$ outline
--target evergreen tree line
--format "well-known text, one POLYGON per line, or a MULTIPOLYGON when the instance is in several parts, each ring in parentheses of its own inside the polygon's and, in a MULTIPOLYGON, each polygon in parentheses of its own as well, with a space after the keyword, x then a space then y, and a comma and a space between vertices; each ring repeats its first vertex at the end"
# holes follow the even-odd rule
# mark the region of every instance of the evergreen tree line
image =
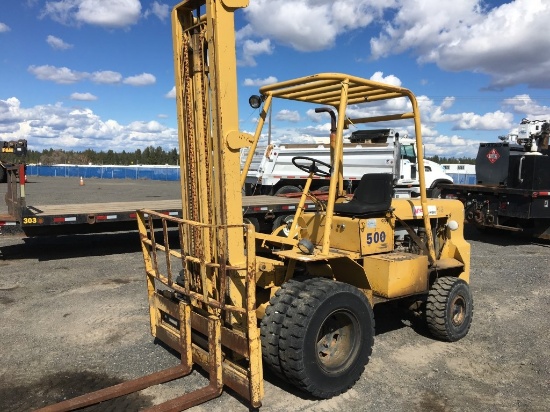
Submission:
POLYGON ((439 164, 475 164, 475 158, 465 158, 447 157, 443 157, 436 155, 431 157, 426 157, 427 159, 439 164))
MULTIPOLYGON (((35 164, 50 165, 54 164, 101 165, 162 165, 166 164, 171 165, 179 165, 179 156, 176 148, 166 151, 160 146, 156 147, 150 146, 143 150, 138 149, 133 152, 115 152, 112 150, 97 152, 91 149, 80 151, 67 151, 59 149, 49 149, 41 151, 28 150, 25 160, 27 164, 35 164)), ((467 158, 445 157, 436 155, 426 158, 438 164, 475 164, 475 158, 467 158)), ((15 157, 10 154, 2 154, 2 160, 17 163, 22 159, 15 157)))
POLYGON ((97 152, 91 149, 80 151, 67 151, 59 149, 46 149, 41 152, 32 150, 28 150, 25 160, 27 164, 35 164, 50 165, 54 164, 99 165, 179 165, 179 156, 176 148, 166 151, 160 146, 156 147, 150 146, 143 150, 138 149, 133 152, 128 151, 116 152, 112 150, 97 152))

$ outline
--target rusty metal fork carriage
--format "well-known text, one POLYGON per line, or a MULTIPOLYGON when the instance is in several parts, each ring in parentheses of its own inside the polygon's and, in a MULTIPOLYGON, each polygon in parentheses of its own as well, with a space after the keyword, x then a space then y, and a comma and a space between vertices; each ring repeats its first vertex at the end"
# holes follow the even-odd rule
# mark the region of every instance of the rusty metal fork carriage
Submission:
POLYGON ((148 387, 184 377, 192 372, 194 363, 200 365, 209 375, 209 385, 153 407, 149 411, 179 411, 209 400, 220 395, 225 384, 256 407, 260 406, 263 383, 259 335, 255 307, 255 241, 253 225, 214 226, 180 219, 149 210, 140 210, 138 214, 138 222, 147 278, 151 333, 181 354, 181 363, 177 366, 40 409, 41 412, 56 412, 73 410, 132 393, 148 387), (246 247, 246 260, 240 265, 227 265, 222 246, 228 228, 241 228, 246 247), (245 298, 243 306, 228 304, 228 286, 236 279, 240 279, 245 298), (203 245, 205 238, 218 239, 218 249, 222 251, 212 261, 206 260, 203 245), (246 318, 247 330, 240 330, 230 326, 232 318, 246 318), (185 252, 183 240, 192 236, 193 254, 185 252), (170 244, 174 237, 177 226, 177 245, 170 244), (238 276, 229 276, 231 271, 238 276))

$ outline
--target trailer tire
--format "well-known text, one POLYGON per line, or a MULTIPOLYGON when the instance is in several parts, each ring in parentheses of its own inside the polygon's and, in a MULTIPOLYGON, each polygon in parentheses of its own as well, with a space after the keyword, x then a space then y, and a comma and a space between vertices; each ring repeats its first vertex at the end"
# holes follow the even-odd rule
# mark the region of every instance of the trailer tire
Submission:
POLYGON ((243 223, 246 224, 251 224, 254 226, 255 230, 255 232, 260 232, 260 224, 258 218, 252 217, 247 217, 243 218, 243 223))
POLYGON ((300 292, 305 288, 305 284, 301 281, 292 279, 283 284, 281 287, 270 300, 265 312, 265 314, 260 323, 260 332, 263 363, 280 378, 284 380, 284 375, 280 367, 279 352, 279 342, 281 327, 287 311, 290 306, 291 302, 297 299, 300 292))
POLYGON ((286 185, 281 187, 275 192, 274 196, 281 195, 292 193, 301 193, 302 191, 301 189, 295 186, 290 185, 286 185))
POLYGON ((452 184, 452 182, 448 181, 438 181, 433 183, 432 187, 428 190, 428 194, 427 194, 429 198, 441 198, 442 190, 440 184, 452 184))
POLYGON ((428 328, 433 336, 441 340, 453 342, 461 339, 467 335, 471 324, 473 313, 473 300, 468 285, 464 280, 453 277, 440 277, 433 284, 429 292, 426 304, 426 319, 428 328))
MULTIPOLYGON (((288 226, 289 225, 291 225, 294 219, 294 215, 279 215, 274 221, 272 231, 274 231, 278 228, 284 224, 288 226)), ((290 228, 284 228, 279 231, 277 235, 281 237, 288 237, 290 230, 290 228)))
POLYGON ((430 188, 429 198, 440 198, 441 196, 441 188, 440 188, 437 186, 431 189, 430 188))
POLYGON ((340 394, 351 388, 361 375, 370 357, 374 340, 374 318, 371 306, 364 294, 351 285, 324 278, 312 278, 305 281, 305 288, 287 309, 280 333, 279 346, 279 358, 282 370, 287 380, 298 388, 318 398, 329 398, 340 394))

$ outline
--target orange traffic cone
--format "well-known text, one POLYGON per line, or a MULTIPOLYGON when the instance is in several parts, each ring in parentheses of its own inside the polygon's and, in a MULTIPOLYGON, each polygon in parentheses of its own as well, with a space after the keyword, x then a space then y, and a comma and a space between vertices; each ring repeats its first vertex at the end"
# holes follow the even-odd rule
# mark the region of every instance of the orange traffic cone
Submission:
POLYGON ((80 177, 80 184, 79 182, 80 186, 84 186, 84 184, 83 177, 80 177))

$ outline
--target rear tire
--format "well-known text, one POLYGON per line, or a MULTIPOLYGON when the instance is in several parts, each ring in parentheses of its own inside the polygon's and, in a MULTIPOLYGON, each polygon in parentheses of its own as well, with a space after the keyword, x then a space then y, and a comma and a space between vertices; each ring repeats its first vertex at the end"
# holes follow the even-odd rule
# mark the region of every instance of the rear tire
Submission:
POLYGON ((426 319, 429 330, 434 337, 444 341, 458 341, 467 335, 471 324, 473 313, 473 300, 467 283, 461 279, 453 277, 441 277, 436 280, 429 292, 426 307, 426 319))
POLYGON ((289 382, 302 390, 320 398, 329 398, 340 394, 351 388, 361 375, 372 351, 374 339, 374 318, 372 309, 364 294, 351 285, 324 278, 312 278, 305 281, 305 288, 287 309, 280 332, 279 347, 279 358, 282 371, 289 382))

